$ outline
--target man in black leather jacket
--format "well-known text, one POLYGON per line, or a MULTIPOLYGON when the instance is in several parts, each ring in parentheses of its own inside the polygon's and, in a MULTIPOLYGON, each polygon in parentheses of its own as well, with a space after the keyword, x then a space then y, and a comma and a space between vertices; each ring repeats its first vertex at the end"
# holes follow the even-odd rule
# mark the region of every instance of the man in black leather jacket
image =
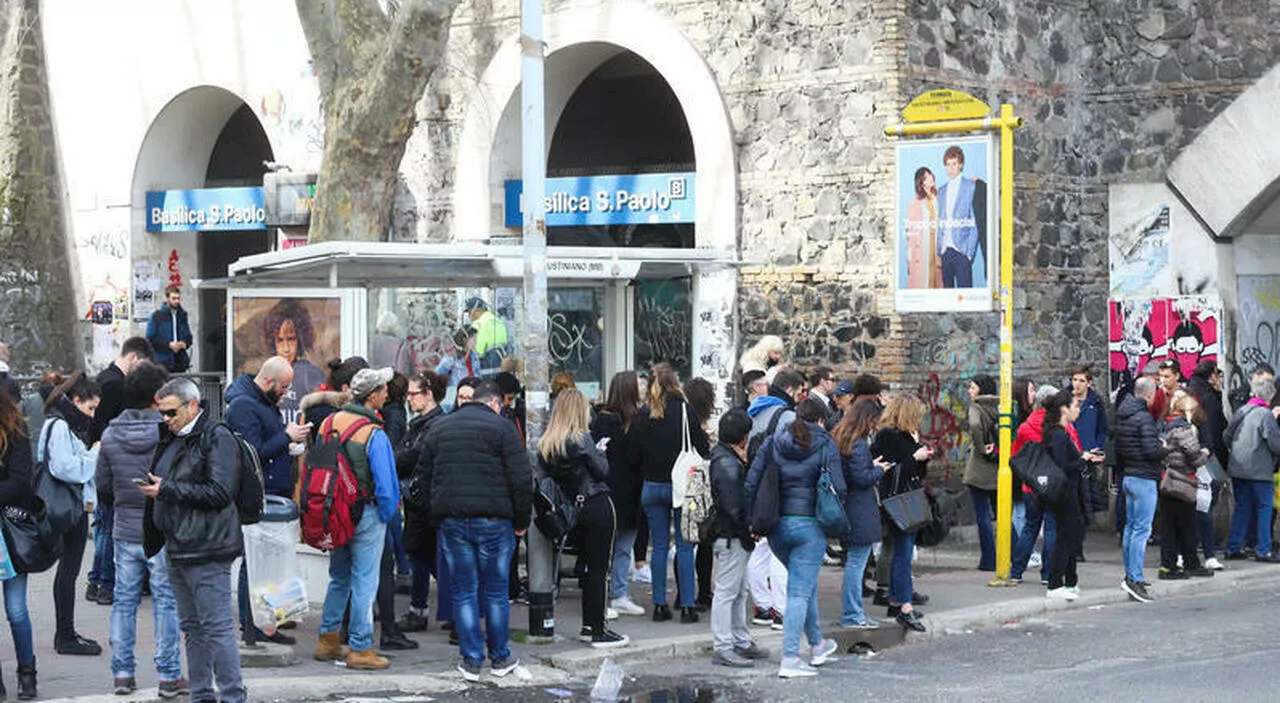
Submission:
POLYGON ((186 642, 191 700, 246 701, 246 693, 241 676, 234 610, 229 607, 231 592, 230 568, 233 560, 243 554, 243 542, 236 503, 240 466, 239 444, 229 430, 220 425, 211 427, 208 415, 201 410, 198 388, 188 378, 168 381, 156 395, 158 409, 168 429, 157 450, 149 484, 139 488, 149 498, 144 518, 146 555, 153 556, 164 546, 170 570, 170 580, 186 642), (213 688, 216 675, 218 694, 213 688))
POLYGON ((749 530, 744 494, 746 472, 745 457, 752 420, 744 410, 735 408, 720 418, 718 429, 718 442, 710 453, 710 478, 717 525, 716 537, 713 547, 718 566, 711 610, 711 626, 714 639, 713 664, 742 668, 754 666, 753 660, 768 657, 768 652, 753 643, 747 626, 748 560, 756 542, 749 530))

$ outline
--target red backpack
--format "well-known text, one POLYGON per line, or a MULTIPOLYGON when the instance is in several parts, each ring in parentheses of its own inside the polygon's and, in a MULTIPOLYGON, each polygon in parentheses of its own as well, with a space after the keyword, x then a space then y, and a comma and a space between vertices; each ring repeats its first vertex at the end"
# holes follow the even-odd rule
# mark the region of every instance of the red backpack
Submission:
POLYGON ((341 434, 334 427, 334 414, 325 419, 321 426, 314 444, 307 452, 306 465, 300 492, 300 525, 302 540, 311 547, 325 551, 336 549, 348 543, 353 536, 368 496, 360 487, 344 447, 358 431, 374 423, 366 418, 355 419, 341 434))

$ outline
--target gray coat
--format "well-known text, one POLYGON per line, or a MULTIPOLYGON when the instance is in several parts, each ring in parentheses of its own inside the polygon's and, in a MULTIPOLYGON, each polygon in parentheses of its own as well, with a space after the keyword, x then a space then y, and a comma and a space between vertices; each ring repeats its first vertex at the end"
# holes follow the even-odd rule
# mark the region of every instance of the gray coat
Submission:
POLYGON ((109 492, 114 494, 115 515, 112 536, 117 541, 139 544, 143 543, 143 518, 146 499, 137 486, 132 483, 133 478, 147 478, 160 438, 159 426, 163 418, 157 410, 127 409, 110 422, 103 433, 95 473, 95 481, 100 493, 109 492))
POLYGON ((1235 413, 1228 425, 1224 436, 1230 451, 1228 473, 1231 478, 1259 481, 1271 481, 1280 460, 1280 426, 1267 408, 1246 404, 1235 413))

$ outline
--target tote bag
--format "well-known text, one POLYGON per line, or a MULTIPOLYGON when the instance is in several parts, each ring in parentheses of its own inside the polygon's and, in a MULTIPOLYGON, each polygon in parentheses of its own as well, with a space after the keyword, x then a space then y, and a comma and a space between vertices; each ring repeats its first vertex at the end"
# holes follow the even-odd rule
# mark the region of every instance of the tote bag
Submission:
POLYGON ((900 493, 901 465, 896 463, 891 469, 894 473, 894 494, 881 500, 881 507, 891 522, 903 533, 915 533, 932 521, 932 513, 925 489, 922 487, 900 493))
POLYGON ((688 416, 688 409, 687 404, 682 404, 681 409, 682 431, 682 450, 673 464, 671 472, 672 496, 672 507, 676 509, 682 509, 685 501, 689 473, 693 470, 700 467, 707 471, 707 462, 692 446, 688 416))

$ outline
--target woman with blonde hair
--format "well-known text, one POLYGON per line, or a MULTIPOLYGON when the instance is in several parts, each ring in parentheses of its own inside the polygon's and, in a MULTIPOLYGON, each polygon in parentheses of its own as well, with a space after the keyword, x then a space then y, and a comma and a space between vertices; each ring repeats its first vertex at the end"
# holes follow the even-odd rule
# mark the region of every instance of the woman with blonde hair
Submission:
MULTIPOLYGON (((913 395, 898 393, 891 397, 880 418, 879 429, 870 448, 872 457, 880 457, 892 467, 880 481, 880 494, 881 500, 924 486, 927 474, 927 464, 935 451, 920 441, 920 428, 926 411, 925 404, 913 395)), ((889 617, 893 617, 905 628, 924 633, 925 628, 913 606, 915 597, 912 570, 912 559, 915 543, 915 533, 903 532, 890 520, 886 520, 886 540, 892 542, 889 617)))
POLYGON ((565 494, 579 505, 577 525, 584 528, 585 538, 586 581, 582 599, 582 628, 579 639, 596 648, 612 648, 626 645, 630 639, 605 628, 606 592, 616 526, 615 509, 606 480, 609 472, 609 464, 603 450, 594 443, 589 432, 590 407, 584 395, 575 388, 566 388, 559 394, 548 425, 538 444, 537 454, 542 472, 553 479, 565 494))
MULTIPOLYGON (((1165 580, 1198 577, 1212 577, 1215 573, 1201 564, 1198 553, 1198 535, 1196 527, 1196 504, 1162 492, 1158 495, 1157 510, 1160 517, 1161 561, 1158 578, 1165 580), (1182 559, 1182 568, 1177 563, 1180 555, 1182 559)), ((1197 472, 1204 464, 1211 450, 1202 447, 1198 430, 1205 422, 1206 416, 1194 395, 1179 388, 1170 397, 1161 431, 1168 448, 1163 467, 1166 472, 1174 471, 1193 481, 1197 481, 1197 472)))
POLYGON ((741 372, 756 370, 765 372, 767 382, 772 383, 775 375, 784 365, 783 356, 785 349, 783 340, 779 337, 774 335, 768 335, 763 337, 753 346, 743 353, 739 363, 741 372))

